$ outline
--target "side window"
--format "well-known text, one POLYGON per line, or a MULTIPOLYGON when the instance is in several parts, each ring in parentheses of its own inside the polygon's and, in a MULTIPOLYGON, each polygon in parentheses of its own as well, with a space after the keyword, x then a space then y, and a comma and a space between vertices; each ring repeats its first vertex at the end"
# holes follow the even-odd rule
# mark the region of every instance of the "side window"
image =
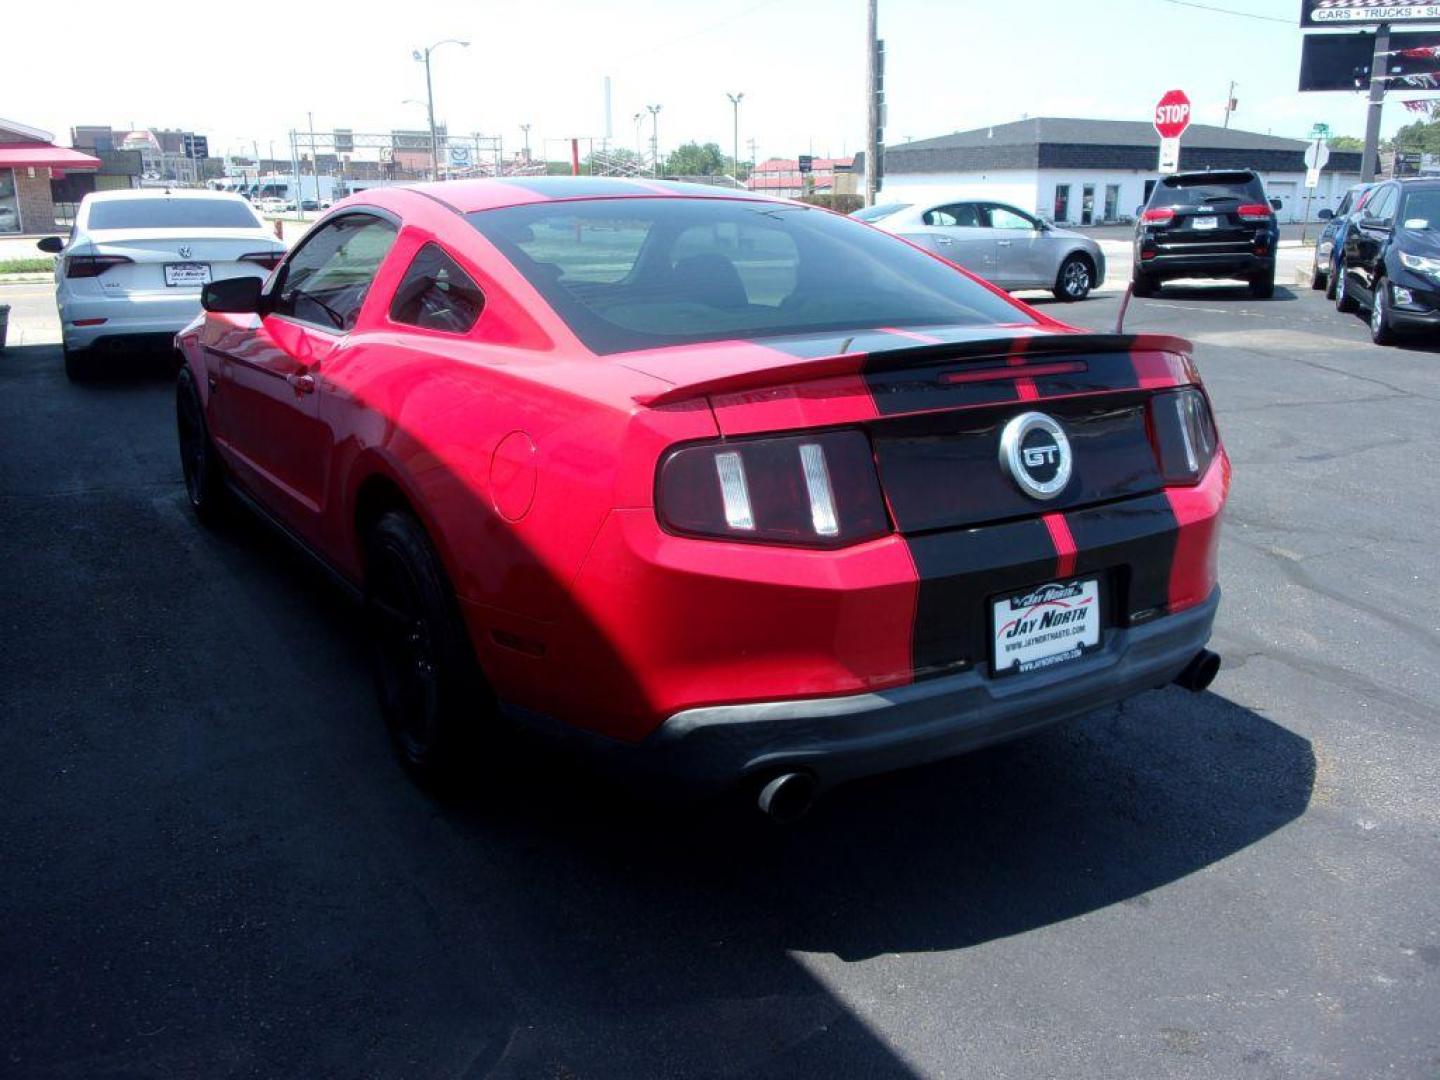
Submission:
POLYGON ((344 332, 353 328, 374 277, 395 239, 397 229, 389 222, 367 214, 345 214, 313 233, 285 264, 271 311, 330 330, 344 332))
POLYGON ((1013 209, 996 204, 988 204, 987 209, 990 228, 1020 231, 1033 231, 1036 227, 1034 220, 1013 209))
POLYGON ((1390 187, 1385 187, 1377 190, 1367 201, 1365 208, 1367 216, 1386 221, 1390 220, 1394 199, 1394 189, 1390 187))
POLYGON ((927 225, 967 227, 978 227, 980 223, 977 209, 974 204, 952 204, 927 211, 922 218, 923 223, 927 225))
POLYGON ((1338 207, 1336 208, 1334 216, 1337 218, 1344 216, 1350 212, 1353 194, 1353 192, 1347 192, 1338 207))
POLYGON ((393 321, 433 330, 455 333, 466 333, 473 327, 484 305, 484 294, 466 272, 436 244, 428 243, 417 252, 396 291, 388 313, 393 321))

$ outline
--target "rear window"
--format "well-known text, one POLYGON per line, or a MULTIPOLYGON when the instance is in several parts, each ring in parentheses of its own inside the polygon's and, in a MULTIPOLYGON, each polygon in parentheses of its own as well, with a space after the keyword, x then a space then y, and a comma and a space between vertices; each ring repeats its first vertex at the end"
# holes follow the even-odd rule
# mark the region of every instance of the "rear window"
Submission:
POLYGON ((603 354, 694 342, 881 327, 1030 323, 1023 311, 943 263, 898 240, 839 216, 802 206, 717 199, 636 198, 539 203, 470 213, 467 219, 509 259, 589 348, 603 354))
POLYGON ((88 227, 95 230, 112 229, 191 228, 206 229, 253 229, 259 227, 256 217, 246 204, 231 199, 177 198, 154 198, 95 201, 89 208, 88 227))
POLYGON ((1218 173, 1194 174, 1165 177, 1156 185, 1148 205, 1156 207, 1186 207, 1229 202, 1264 202, 1263 186, 1256 175, 1248 172, 1234 173, 1218 173))

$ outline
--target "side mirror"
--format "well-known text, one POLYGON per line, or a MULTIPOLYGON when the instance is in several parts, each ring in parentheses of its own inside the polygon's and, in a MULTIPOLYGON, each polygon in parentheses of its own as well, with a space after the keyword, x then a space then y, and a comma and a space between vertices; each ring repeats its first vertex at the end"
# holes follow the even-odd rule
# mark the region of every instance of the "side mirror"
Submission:
POLYGON ((1321 221, 1328 221, 1334 218, 1335 216, 1334 212, 1328 208, 1323 208, 1317 212, 1317 218, 1321 221))
POLYGON ((201 305, 206 311, 221 313, 258 313, 260 309, 261 293, 264 282, 260 277, 244 276, 213 281, 204 285, 201 294, 201 305))
POLYGON ((56 236, 48 236, 39 240, 36 245, 39 250, 45 253, 52 254, 59 254, 64 250, 65 244, 64 240, 60 237, 56 236))
POLYGON ((1282 209, 1283 204, 1281 199, 1275 198, 1268 200, 1272 210, 1278 211, 1282 209))

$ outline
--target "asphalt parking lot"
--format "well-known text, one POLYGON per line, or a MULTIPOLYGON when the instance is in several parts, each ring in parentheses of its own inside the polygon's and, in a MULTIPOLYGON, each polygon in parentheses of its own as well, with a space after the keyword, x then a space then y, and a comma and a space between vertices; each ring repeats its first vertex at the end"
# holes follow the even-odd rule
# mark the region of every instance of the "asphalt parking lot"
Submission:
MULTIPOLYGON (((1440 680, 1440 474, 1428 468, 1440 427, 1440 350, 1371 347, 1365 325, 1298 287, 1255 302, 1241 289, 1205 286, 1132 303, 1129 326, 1191 336, 1236 470, 1223 548, 1219 680, 1202 696, 1171 688, 1005 747, 839 790, 798 826, 780 830, 730 804, 690 812, 629 801, 570 767, 522 760, 503 784, 437 800, 411 786, 386 747, 349 604, 307 563, 255 524, 206 533, 187 514, 174 444, 172 388, 162 364, 130 362, 118 376, 86 387, 66 383, 57 345, 28 343, 0 354, 0 589, 4 647, 0 651, 0 1073, 18 1077, 224 1076, 531 1077, 1440 1077, 1440 680)), ((1117 298, 1046 308, 1081 325, 1112 326, 1117 298)))

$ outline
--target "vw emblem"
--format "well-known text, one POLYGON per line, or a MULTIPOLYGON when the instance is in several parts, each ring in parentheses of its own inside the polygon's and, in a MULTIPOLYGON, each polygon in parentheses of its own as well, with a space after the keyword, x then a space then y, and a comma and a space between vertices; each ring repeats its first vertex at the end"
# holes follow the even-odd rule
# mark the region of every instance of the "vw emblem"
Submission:
POLYGON ((1028 412, 1012 418, 1004 427, 1000 440, 999 461, 1002 469, 1024 493, 1037 500, 1052 500, 1063 491, 1072 475, 1072 454, 1068 440, 1061 426, 1052 418, 1042 413, 1028 412))
POLYGON ((188 259, 192 258, 192 247, 183 245, 178 248, 178 254, 181 258, 188 259))

